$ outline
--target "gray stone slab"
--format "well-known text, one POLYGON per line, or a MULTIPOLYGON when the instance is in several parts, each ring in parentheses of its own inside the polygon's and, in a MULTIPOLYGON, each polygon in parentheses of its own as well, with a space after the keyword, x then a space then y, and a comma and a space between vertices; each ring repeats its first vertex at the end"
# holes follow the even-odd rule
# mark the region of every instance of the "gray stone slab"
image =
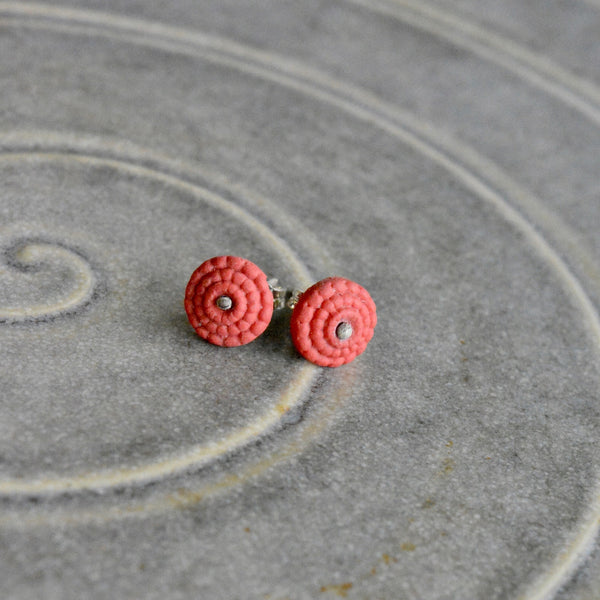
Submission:
POLYGON ((566 12, 560 3, 429 3, 380 1, 147 3, 85 1, 60 4, 0 3, 0 596, 8 598, 391 598, 558 598, 573 600, 598 596, 599 457, 600 221, 600 98, 597 0, 582 1, 566 12), (367 288, 379 307, 376 333, 365 353, 344 368, 321 369, 301 359, 289 337, 289 311, 277 313, 264 336, 235 350, 213 347, 196 337, 183 311, 183 292, 191 272, 206 259, 223 253, 244 256, 291 287, 303 288, 329 275, 346 276, 367 288))

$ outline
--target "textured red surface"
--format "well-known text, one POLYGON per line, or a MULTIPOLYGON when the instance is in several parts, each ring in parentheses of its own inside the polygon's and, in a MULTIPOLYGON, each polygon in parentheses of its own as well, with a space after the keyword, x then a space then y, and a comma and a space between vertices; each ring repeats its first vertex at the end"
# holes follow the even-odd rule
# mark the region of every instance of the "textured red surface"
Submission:
POLYGON ((193 273, 186 287, 184 306, 189 320, 199 336, 215 345, 232 347, 249 343, 264 332, 270 322, 273 310, 273 296, 267 283, 266 275, 253 263, 245 259, 232 256, 218 256, 204 262, 193 273), (216 301, 221 296, 228 296, 233 303, 230 309, 224 310, 217 306, 216 301))
POLYGON ((375 304, 367 291, 355 282, 339 277, 331 277, 315 284, 302 294, 293 312, 291 320, 291 333, 293 342, 297 349, 306 359, 320 366, 336 367, 350 362, 364 351, 373 335, 377 319, 375 304), (346 340, 340 340, 336 334, 337 327, 342 321, 352 324, 353 334, 346 340))

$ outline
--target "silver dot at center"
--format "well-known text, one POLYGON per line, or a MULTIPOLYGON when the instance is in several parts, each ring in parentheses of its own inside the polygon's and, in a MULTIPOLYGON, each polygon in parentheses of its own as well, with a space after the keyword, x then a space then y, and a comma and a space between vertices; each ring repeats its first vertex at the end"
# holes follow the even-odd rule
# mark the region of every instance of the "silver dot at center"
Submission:
POLYGON ((338 324, 335 332, 338 339, 342 340, 346 340, 350 338, 353 334, 353 330, 352 326, 349 322, 343 321, 338 324))
POLYGON ((232 300, 229 296, 223 295, 219 297, 218 297, 216 301, 216 303, 217 307, 225 311, 225 310, 229 310, 231 309, 233 305, 233 301, 232 300))

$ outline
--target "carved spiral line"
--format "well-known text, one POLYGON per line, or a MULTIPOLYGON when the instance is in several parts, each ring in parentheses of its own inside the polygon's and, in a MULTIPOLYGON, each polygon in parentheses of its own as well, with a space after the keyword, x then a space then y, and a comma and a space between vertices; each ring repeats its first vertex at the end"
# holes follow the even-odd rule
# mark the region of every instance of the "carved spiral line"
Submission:
POLYGON ((22 240, 4 251, 7 265, 12 269, 24 272, 36 271, 51 263, 67 265, 73 274, 73 285, 69 292, 62 299, 47 303, 30 303, 19 306, 10 305, 0 306, 0 323, 19 322, 37 320, 43 320, 58 315, 76 311, 90 301, 96 287, 97 279, 90 265, 83 256, 74 250, 58 243, 33 240, 22 240))
MULTIPOLYGON (((542 216, 561 232, 568 231, 564 223, 551 215, 539 200, 520 190, 516 183, 507 178, 490 161, 416 119, 370 94, 332 80, 322 90, 316 86, 322 81, 318 72, 303 67, 298 69, 280 59, 278 63, 291 77, 254 68, 254 73, 327 101, 403 140, 415 149, 445 168, 483 200, 496 207, 506 220, 525 234, 539 255, 556 270, 570 294, 574 296, 596 340, 600 340, 600 321, 594 306, 583 287, 567 265, 536 229, 507 202, 506 197, 523 205, 537 217, 542 216)), ((544 573, 548 580, 535 582, 535 597, 545 597, 555 591, 579 562, 586 549, 593 541, 598 530, 600 507, 596 501, 590 515, 584 520, 572 541, 570 552, 554 565, 550 574, 544 573)), ((573 88, 571 79, 568 86, 557 86, 555 81, 545 79, 537 72, 536 65, 532 65, 530 81, 599 123, 597 107, 584 100, 581 86, 573 88)), ((54 9, 43 5, 26 5, 26 9, 15 3, 0 3, 0 8, 31 14, 50 12, 57 17, 83 17, 86 13, 54 9)), ((102 21, 118 30, 119 25, 138 25, 140 30, 145 30, 139 22, 95 13, 88 19, 102 21)), ((187 39, 198 44, 206 38, 171 27, 174 39, 187 39)), ((168 28, 154 24, 152 31, 146 30, 145 40, 168 28)), ((239 68, 234 59, 220 57, 222 63, 239 68)), ((576 247, 575 236, 569 235, 569 251, 576 247)), ((183 49, 180 43, 178 51, 192 53, 193 49, 183 49)), ((513 72, 522 75, 525 71, 512 68, 513 72)), ((267 63, 266 54, 257 58, 267 63)), ((253 54, 250 49, 244 47, 244 53, 253 54)), ((111 37, 106 30, 103 35, 111 37)))
MULTIPOLYGON (((275 403, 253 420, 215 442, 195 445, 175 455, 161 456, 147 463, 128 467, 110 468, 71 475, 42 477, 28 480, 22 478, 0 479, 0 497, 31 495, 54 495, 78 492, 84 490, 103 490, 135 484, 142 484, 203 466, 241 448, 259 436, 281 426, 290 410, 299 406, 305 393, 311 386, 318 372, 312 363, 304 363, 298 370, 293 372, 291 380, 275 403)), ((220 209, 228 215, 241 221, 267 240, 290 266, 302 284, 311 279, 309 272, 284 239, 250 212, 219 195, 177 174, 169 174, 169 164, 163 165, 159 159, 154 167, 137 164, 135 154, 108 158, 91 154, 91 148, 103 155, 116 148, 107 146, 95 138, 87 138, 82 144, 87 151, 83 155, 76 144, 69 153, 69 142, 73 137, 55 133, 51 137, 57 145, 62 147, 62 151, 44 152, 43 148, 49 143, 45 135, 38 137, 32 132, 18 145, 17 136, 9 137, 15 146, 27 146, 28 142, 32 147, 28 153, 21 148, 21 154, 0 153, 0 161, 19 160, 26 156, 35 156, 44 160, 62 160, 75 161, 83 165, 101 164, 125 173, 160 181, 186 192, 198 200, 220 209)), ((0 234, 9 240, 6 252, 9 266, 24 271, 37 268, 10 258, 11 251, 14 258, 14 249, 33 242, 30 227, 26 227, 27 236, 11 230, 7 233, 0 229, 0 234)), ((0 246, 0 262, 3 250, 0 246)), ((0 134, 0 145, 4 136, 0 134)))

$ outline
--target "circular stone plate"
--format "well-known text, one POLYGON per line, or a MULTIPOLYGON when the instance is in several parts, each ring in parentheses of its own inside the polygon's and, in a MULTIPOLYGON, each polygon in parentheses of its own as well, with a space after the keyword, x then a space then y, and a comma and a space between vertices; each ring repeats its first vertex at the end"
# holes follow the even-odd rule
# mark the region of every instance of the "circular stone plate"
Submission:
POLYGON ((0 596, 14 598, 331 598, 593 598, 600 589, 593 570, 599 518, 600 256, 598 186, 600 143, 599 6, 592 0, 565 11, 559 3, 428 2, 343 0, 299 3, 175 2, 144 5, 90 0, 66 5, 0 2, 0 545, 0 596), (302 289, 327 276, 343 276, 364 286, 377 304, 378 327, 367 349, 351 365, 323 370, 300 358, 290 340, 288 311, 276 311, 266 332, 251 344, 230 350, 201 341, 187 322, 182 298, 191 272, 208 257, 226 254, 245 257, 288 287, 302 289))

